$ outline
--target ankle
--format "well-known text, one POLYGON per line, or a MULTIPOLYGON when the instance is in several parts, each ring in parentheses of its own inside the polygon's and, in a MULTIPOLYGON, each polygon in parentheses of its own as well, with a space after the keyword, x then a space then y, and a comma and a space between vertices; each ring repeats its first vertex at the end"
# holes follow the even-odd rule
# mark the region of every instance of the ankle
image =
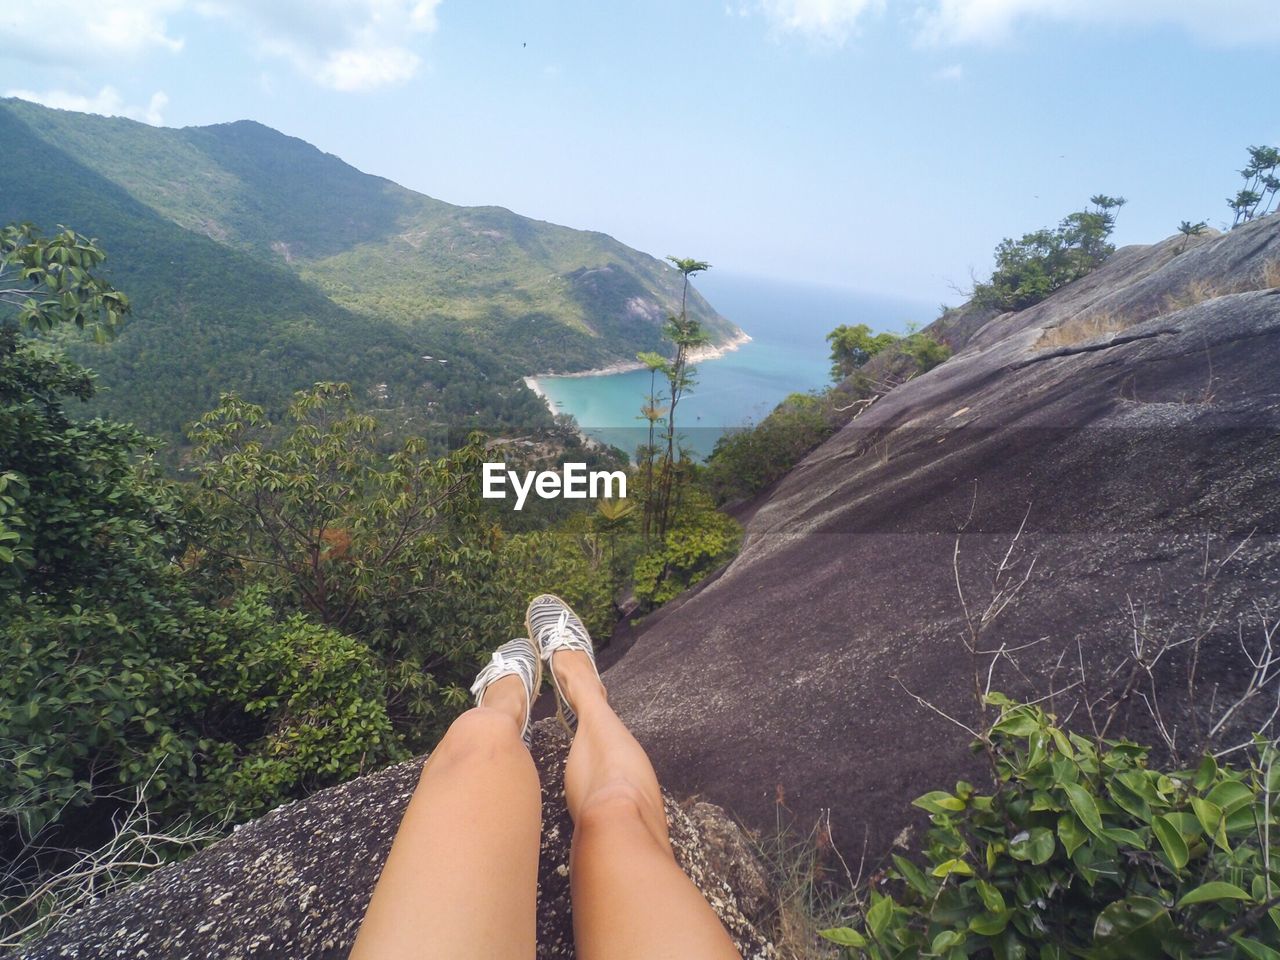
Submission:
POLYGON ((483 708, 500 712, 510 717, 519 729, 523 728, 528 707, 524 685, 517 676, 504 676, 491 683, 485 691, 482 702, 483 708))
POLYGON ((583 705, 589 706, 594 702, 607 702, 607 693, 589 657, 580 651, 562 650, 553 654, 551 667, 559 681, 562 692, 577 712, 581 713, 583 705))

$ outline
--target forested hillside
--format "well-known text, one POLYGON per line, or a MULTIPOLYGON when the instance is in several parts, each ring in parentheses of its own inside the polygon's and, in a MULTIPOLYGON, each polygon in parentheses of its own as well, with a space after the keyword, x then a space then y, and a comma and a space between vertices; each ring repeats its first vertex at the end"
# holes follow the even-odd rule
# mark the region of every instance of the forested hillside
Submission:
MULTIPOLYGON (((133 318, 123 337, 91 357, 101 385, 96 406, 173 442, 183 427, 231 389, 279 411, 293 391, 319 380, 349 380, 364 403, 381 411, 386 421, 418 431, 545 424, 547 412, 519 380, 537 371, 586 369, 658 347, 662 321, 679 306, 679 272, 606 236, 533 221, 497 207, 465 208, 444 203, 359 171, 308 144, 249 121, 179 130, 51 109, 16 100, 0 101, 0 138, 6 159, 0 170, 0 222, 30 221, 49 231, 64 223, 98 239, 111 255, 104 274, 133 297, 133 318)), ((689 310, 719 342, 734 328, 695 293, 689 310)))

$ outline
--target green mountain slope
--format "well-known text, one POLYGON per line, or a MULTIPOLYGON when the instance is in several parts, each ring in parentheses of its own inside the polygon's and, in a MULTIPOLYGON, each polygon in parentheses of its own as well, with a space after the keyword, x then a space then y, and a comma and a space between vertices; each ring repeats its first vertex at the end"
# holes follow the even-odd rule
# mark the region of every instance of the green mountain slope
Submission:
MULTIPOLYGON (((606 236, 527 219, 499 207, 456 207, 360 172, 332 155, 252 121, 176 130, 58 110, 12 99, 0 100, 0 223, 28 220, 52 231, 61 223, 96 238, 109 254, 107 275, 134 300, 133 319, 117 342, 103 348, 74 345, 75 353, 99 373, 100 396, 94 405, 170 441, 180 441, 182 428, 229 390, 279 410, 294 390, 323 379, 351 381, 368 405, 401 430, 525 427, 548 423, 547 411, 519 381, 527 373, 584 369, 634 357, 636 351, 660 348, 660 323, 679 307, 679 272, 606 236)), ((721 343, 737 330, 695 294, 690 309, 721 343)))
POLYGON ((68 154, 37 136, 7 109, 0 109, 0 140, 6 161, 0 165, 0 222, 27 219, 51 228, 64 223, 99 239, 108 251, 106 276, 133 298, 134 316, 119 339, 104 347, 72 343, 72 351, 99 373, 100 396, 93 406, 132 421, 168 441, 180 441, 182 426, 216 403, 220 392, 235 390, 278 411, 294 390, 320 379, 349 379, 371 407, 391 408, 397 426, 422 431, 435 427, 498 426, 541 422, 546 413, 535 399, 506 382, 514 378, 456 331, 417 329, 387 323, 342 308, 286 268, 178 226, 68 154), (449 355, 450 365, 423 362, 422 354, 449 355))

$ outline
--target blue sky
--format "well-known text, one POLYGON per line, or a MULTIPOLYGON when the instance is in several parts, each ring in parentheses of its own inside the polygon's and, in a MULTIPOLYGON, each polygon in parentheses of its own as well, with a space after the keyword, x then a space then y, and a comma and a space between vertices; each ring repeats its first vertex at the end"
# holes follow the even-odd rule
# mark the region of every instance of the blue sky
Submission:
POLYGON ((1274 0, 655 0, 641 3, 568 0, 101 0, 76 8, 76 27, 51 30, 39 5, 6 3, 0 13, 0 93, 173 126, 251 118, 311 142, 360 168, 453 203, 502 205, 540 219, 604 231, 655 255, 697 256, 726 271, 815 281, 925 300, 954 302, 972 273, 987 271, 998 239, 1053 223, 1098 191, 1127 196, 1115 239, 1147 243, 1172 233, 1183 218, 1221 225, 1249 144, 1280 142, 1280 109, 1275 99, 1280 31, 1274 0))

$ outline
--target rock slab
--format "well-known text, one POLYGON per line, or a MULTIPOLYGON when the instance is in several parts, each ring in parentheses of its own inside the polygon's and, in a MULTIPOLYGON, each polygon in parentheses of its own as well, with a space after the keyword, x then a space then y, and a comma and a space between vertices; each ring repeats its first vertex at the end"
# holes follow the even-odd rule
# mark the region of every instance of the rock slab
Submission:
MULTIPOLYGON (((289 957, 307 960, 346 958, 425 758, 418 758, 287 805, 235 830, 232 835, 183 862, 164 868, 69 917, 21 955, 28 960, 135 958, 187 960, 289 957)), ((764 877, 741 830, 718 809, 704 803, 683 806, 666 797, 671 837, 678 861, 713 906, 747 960, 776 956, 761 929, 769 897, 764 877)), ((570 743, 553 720, 535 724, 533 749, 543 782, 543 833, 539 873, 538 960, 574 957, 568 866, 572 826, 563 802, 563 767, 570 743)))

